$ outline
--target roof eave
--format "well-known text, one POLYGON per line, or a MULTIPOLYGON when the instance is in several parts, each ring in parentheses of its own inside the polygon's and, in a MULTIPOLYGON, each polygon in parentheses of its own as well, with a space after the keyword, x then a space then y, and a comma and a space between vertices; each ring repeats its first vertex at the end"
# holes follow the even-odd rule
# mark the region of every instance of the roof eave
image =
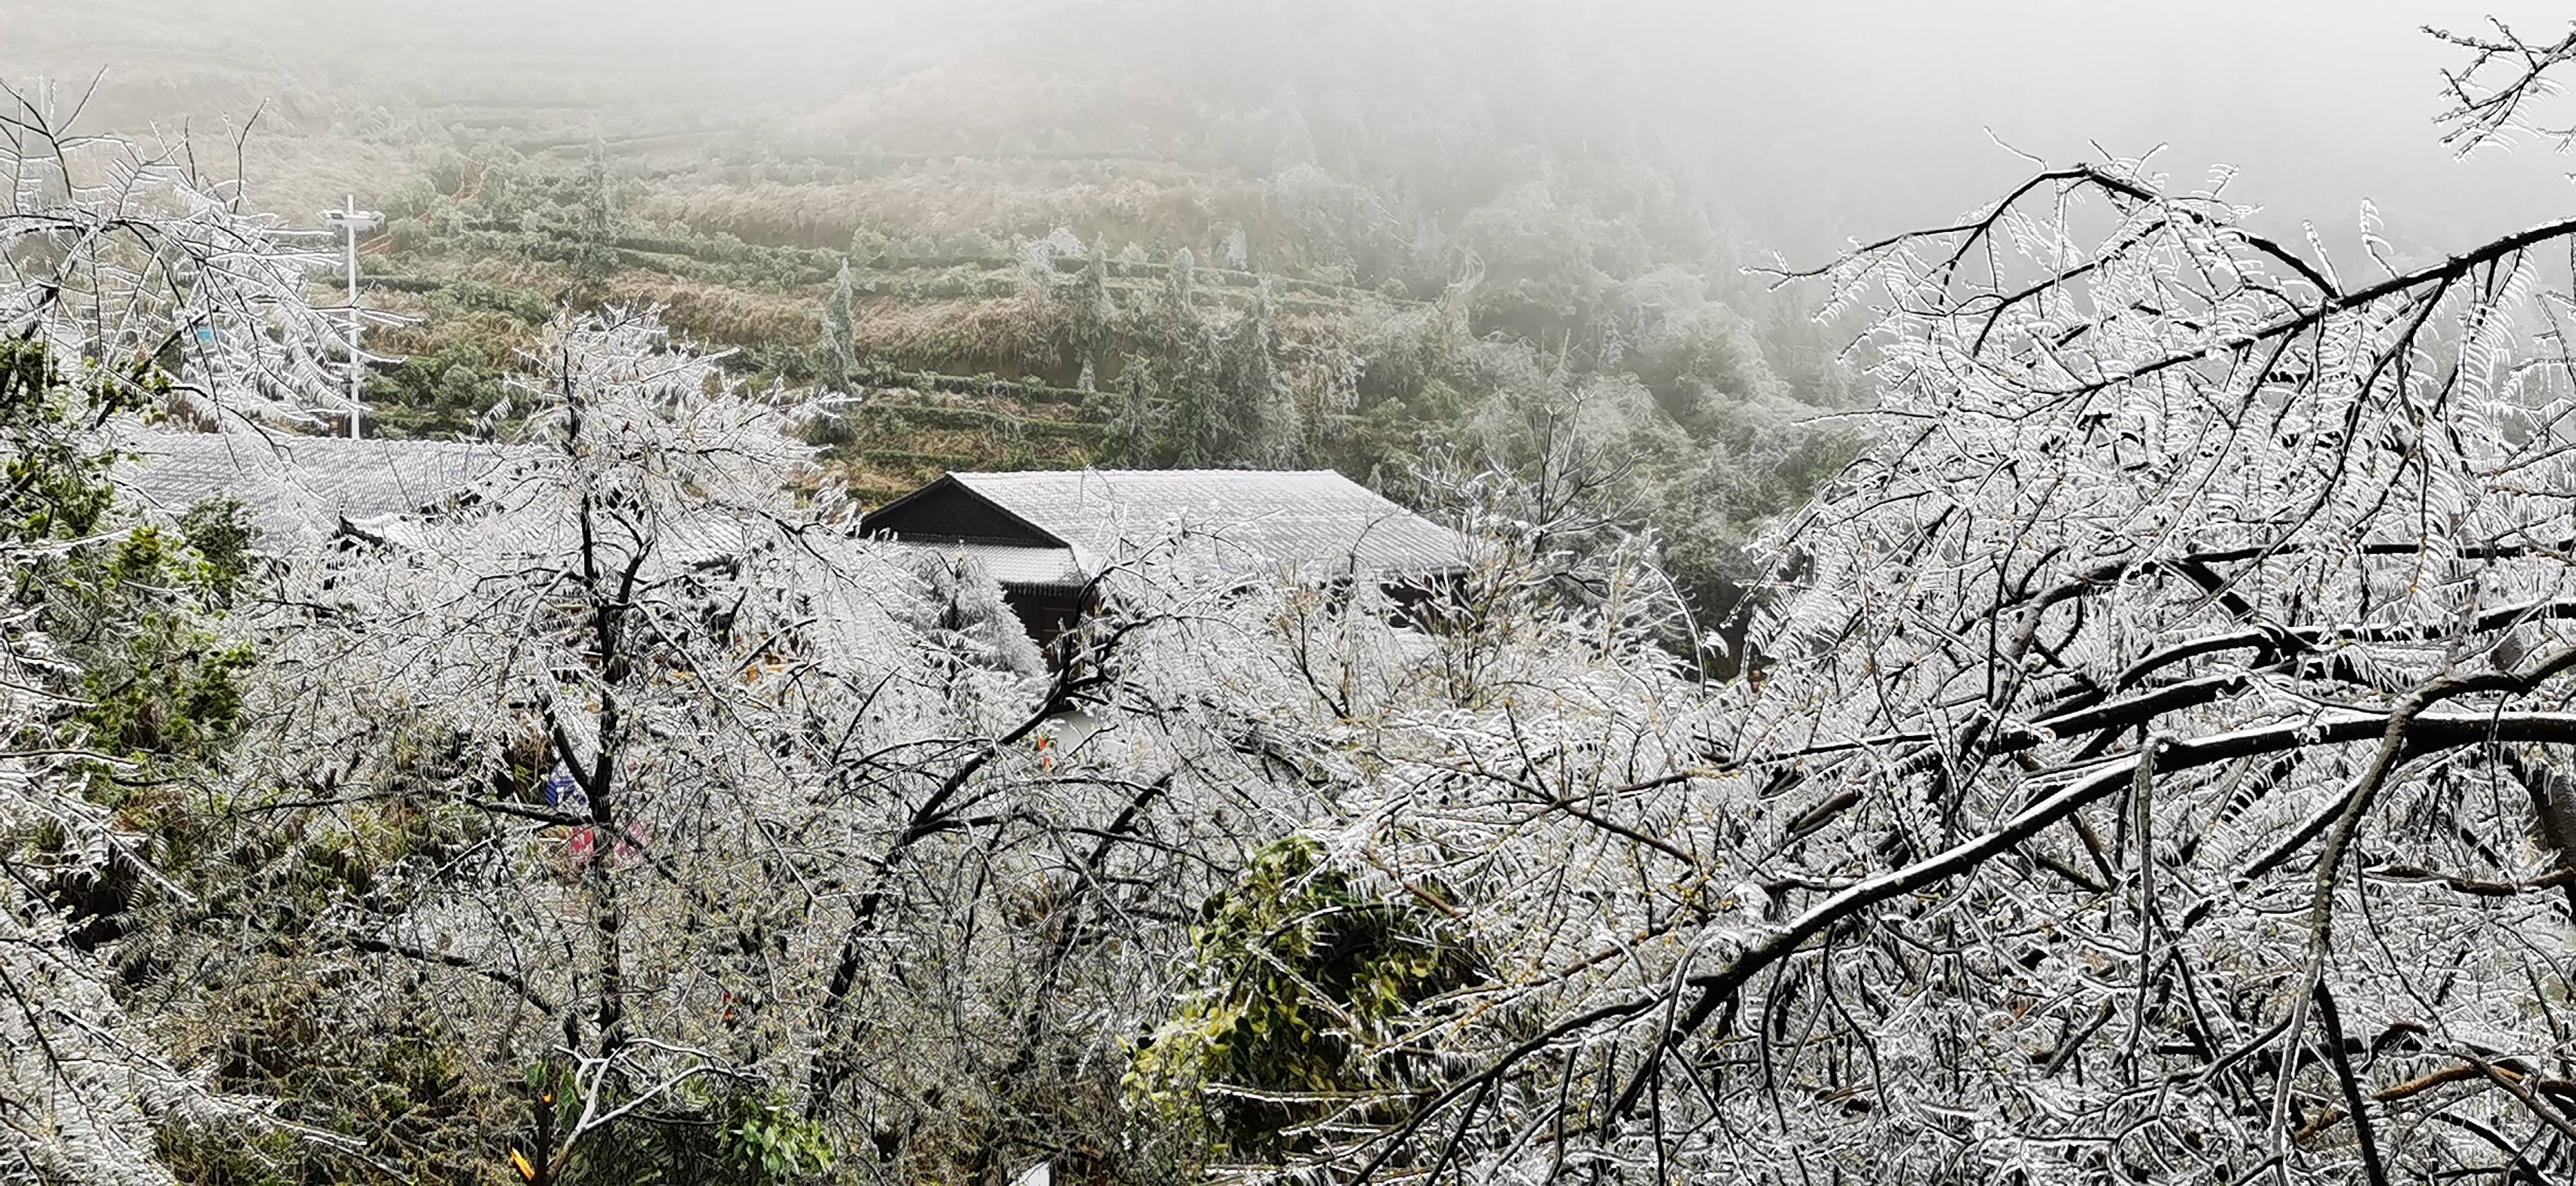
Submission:
POLYGON ((937 480, 872 511, 862 517, 861 530, 872 535, 876 530, 868 526, 869 521, 929 496, 939 490, 953 488, 1056 546, 1070 549, 1072 544, 974 488, 953 472, 946 472, 937 480))

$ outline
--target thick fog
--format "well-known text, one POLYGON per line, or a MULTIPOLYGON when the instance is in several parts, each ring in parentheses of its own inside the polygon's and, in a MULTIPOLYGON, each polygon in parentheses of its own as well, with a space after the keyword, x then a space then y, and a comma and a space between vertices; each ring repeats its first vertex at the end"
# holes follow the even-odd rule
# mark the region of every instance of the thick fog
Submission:
POLYGON ((2230 192, 2281 220, 2311 219, 2332 232, 2352 226, 2362 199, 2377 203, 2399 241, 2417 249, 2456 248, 2569 207, 2571 161, 2535 144, 2457 162, 2435 139, 2440 70, 2461 56, 2420 32, 2424 24, 2474 32, 2491 13, 2529 35, 2558 35, 2569 12, 2549 3, 2367 0, 2161 0, 2074 4, 2029 0, 1926 5, 1898 0, 1814 0, 1797 4, 1723 3, 1679 20, 1688 34, 1649 43, 1656 70, 1682 80, 1735 182, 1727 187, 1739 214, 1789 251, 1826 251, 1843 238, 1936 219, 1993 193, 2030 167, 1998 143, 2059 163, 2105 150, 2123 156, 2151 153, 2181 183, 2221 162, 2241 170, 2230 192))
MULTIPOLYGON (((2570 162, 2537 144, 2460 163, 2435 142, 2438 70, 2460 58, 2419 31, 2426 24, 2475 29, 2492 13, 2532 35, 2555 35, 2567 13, 2541 0, 2321 0, 2120 2, 1845 0, 1777 2, 1230 5, 991 0, 850 4, 773 0, 728 4, 440 3, 355 9, 296 0, 234 0, 206 7, 160 0, 46 0, 8 5, 12 37, 0 49, 0 76, 109 74, 107 109, 216 123, 278 90, 408 85, 432 90, 643 94, 658 102, 699 95, 710 110, 781 95, 810 107, 925 64, 985 54, 999 71, 1030 54, 1099 55, 1108 70, 1121 52, 1204 60, 1217 74, 1259 73, 1266 58, 1344 56, 1362 74, 1398 82, 1408 59, 1442 56, 1441 40, 1516 30, 1554 76, 1619 92, 1596 108, 1605 140, 1654 126, 1660 147, 1710 174, 1709 193, 1763 243, 1806 260, 1843 242, 1943 217, 1985 199, 2029 167, 2014 149, 2052 161, 2150 152, 2181 183, 2222 162, 2242 170, 2231 191, 2289 231, 2311 218, 2331 240, 2346 235, 2364 198, 2378 204, 2401 251, 2434 253, 2566 207, 2570 162), (225 87, 194 91, 164 73, 202 75, 209 60, 251 69, 225 87)), ((1514 65, 1497 60, 1482 82, 1501 93, 1521 85, 1514 65)))

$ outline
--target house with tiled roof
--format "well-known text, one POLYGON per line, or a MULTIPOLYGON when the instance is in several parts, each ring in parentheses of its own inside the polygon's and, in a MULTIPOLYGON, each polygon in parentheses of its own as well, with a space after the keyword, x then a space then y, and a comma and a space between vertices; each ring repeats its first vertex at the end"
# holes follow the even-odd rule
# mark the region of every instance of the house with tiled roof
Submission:
POLYGON ((1396 591, 1424 591, 1464 570, 1465 544, 1455 532, 1419 516, 1334 471, 1180 470, 1085 470, 1077 471, 953 472, 866 515, 862 528, 908 546, 974 559, 1000 583, 1006 599, 1040 640, 1051 637, 1082 612, 1085 587, 1108 565, 1143 548, 1185 533, 1209 541, 1214 554, 1244 568, 1295 566, 1368 578, 1396 591))
MULTIPOLYGON (((408 545, 419 541, 421 528, 441 514, 464 508, 563 462, 559 451, 539 446, 395 439, 358 440, 277 433, 178 433, 134 431, 119 439, 123 456, 110 475, 122 493, 152 511, 174 517, 211 498, 239 498, 266 547, 283 552, 299 542, 348 538, 408 545)), ((672 515, 657 521, 646 573, 727 563, 747 554, 745 525, 732 515, 708 508, 704 513, 672 515)))

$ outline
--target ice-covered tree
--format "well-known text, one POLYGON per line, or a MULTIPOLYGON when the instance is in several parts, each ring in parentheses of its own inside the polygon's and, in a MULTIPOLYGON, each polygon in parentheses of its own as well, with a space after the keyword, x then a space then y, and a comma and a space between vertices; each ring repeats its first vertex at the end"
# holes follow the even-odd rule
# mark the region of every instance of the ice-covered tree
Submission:
POLYGON ((0 1027, 0 1163, 36 1182, 160 1183, 173 1180, 159 1148, 163 1133, 213 1133, 231 1141, 293 1132, 259 1100, 223 1093, 200 1066, 183 1068, 157 1030, 128 1009, 121 940, 139 914, 187 907, 194 896, 170 867, 187 849, 193 814, 174 788, 221 753, 238 725, 237 679, 250 654, 217 618, 241 573, 228 516, 212 508, 180 524, 151 524, 119 500, 110 478, 117 452, 96 424, 137 408, 161 389, 157 378, 65 371, 40 340, 0 343, 0 455, 8 476, 0 501, 0 723, 10 742, 0 767, 0 1027))
POLYGON ((571 237, 574 241, 573 259, 578 283, 585 290, 596 292, 619 265, 616 241, 620 221, 616 181, 610 169, 607 148, 600 132, 594 128, 587 158, 577 179, 576 203, 572 213, 571 237))
POLYGON ((281 220, 246 206, 242 181, 203 177, 183 141, 151 146, 74 131, 61 122, 47 92, 7 90, 0 104, 0 223, 0 336, 44 343, 54 364, 136 392, 202 417, 230 415, 319 424, 318 409, 335 409, 348 338, 346 317, 313 308, 305 288, 314 272, 334 262, 316 243, 288 233, 281 220))
POLYGON ((205 418, 319 423, 314 408, 335 408, 344 323, 305 301, 306 279, 326 261, 242 206, 240 185, 198 176, 183 143, 153 149, 65 129, 44 94, 10 91, 0 126, 0 298, 0 550, 0 726, 11 742, 0 762, 0 1027, 0 1161, 9 1176, 56 1182, 169 1182, 167 1144, 197 1136, 290 1140, 348 1151, 352 1143, 280 1120, 265 1101, 233 1095, 175 1053, 171 1033, 135 1006, 126 937, 140 919, 198 906, 181 869, 197 831, 184 788, 224 751, 238 726, 237 678, 251 657, 219 615, 245 578, 242 524, 218 506, 155 524, 119 501, 112 479, 122 432, 138 412, 167 410, 205 418))
MULTIPOLYGON (((721 373, 713 357, 672 345, 652 316, 616 314, 558 323, 532 352, 525 444, 487 478, 472 506, 352 550, 295 556, 281 606, 266 622, 274 655, 249 693, 258 731, 234 774, 243 792, 335 808, 276 817, 287 834, 345 848, 373 892, 325 902, 297 946, 322 963, 358 952, 383 962, 360 993, 310 1006, 372 1035, 403 1013, 445 1040, 494 1051, 528 1075, 526 1124, 482 1136, 527 1158, 537 1182, 587 1181, 717 1156, 727 1109, 793 1096, 816 1055, 826 904, 853 892, 839 855, 874 847, 883 812, 836 810, 844 796, 886 794, 914 768, 901 739, 943 734, 943 686, 907 665, 906 574, 865 547, 832 502, 795 493, 809 456, 785 412, 721 373), (451 855, 433 863, 403 861, 367 839, 389 825, 451 855)), ((237 1003, 252 985, 209 973, 210 994, 237 1003)), ((803 1139, 789 1108, 780 1139, 803 1139)))
MULTIPOLYGON (((1437 1051, 1439 1071, 1347 1101, 1315 1160, 1343 1180, 2110 1181, 2542 1180, 2576 1169, 2564 1003, 2571 914, 2576 591, 2568 575, 2576 366, 2563 345, 2576 219, 2538 225, 2414 269, 2339 261, 2261 235, 2220 175, 2176 189, 2133 160, 2051 169, 1957 224, 1862 246, 1829 273, 1845 297, 1876 305, 1874 446, 1768 537, 1768 599, 1747 673, 1706 690, 1646 676, 1514 688, 1502 711, 1444 719, 1438 747, 1394 748, 1320 842, 1398 888, 1436 883, 1490 977, 1410 1008, 1363 1057, 1437 1051)), ((2462 77, 2455 130, 2505 129, 2567 49, 2513 42, 2462 77)))
MULTIPOLYGON (((793 415, 641 314, 560 321, 531 353, 525 436, 460 507, 373 538, 299 552, 259 625, 264 661, 244 693, 249 727, 223 786, 259 822, 244 838, 242 886, 301 886, 256 914, 156 932, 152 951, 200 977, 200 1040, 293 1020, 300 1106, 345 1116, 338 1087, 423 1048, 461 1068, 443 1129, 373 1153, 442 1173, 524 1157, 536 1181, 564 1183, 710 1174, 748 1140, 848 1158, 866 1150, 908 1174, 1046 1140, 1037 1116, 1115 1134, 1118 1038, 1147 1017, 1182 919, 1211 885, 1185 813, 1209 784, 1144 727, 1059 745, 1059 735, 1124 687, 1123 639, 1182 611, 1141 600, 1065 644, 1065 663, 1045 669, 987 574, 857 535, 855 516, 816 484, 793 415), (281 1005, 270 993, 283 968, 343 987, 281 1005)), ((1149 715, 1189 700, 1184 679, 1142 704, 1149 715)))
POLYGON ((1233 440, 1228 451, 1234 461, 1256 465, 1277 464, 1294 460, 1302 433, 1301 418, 1291 390, 1279 367, 1275 303, 1266 276, 1257 284, 1251 304, 1228 332, 1223 349, 1219 382, 1228 397, 1233 440))
POLYGON ((1207 467, 1223 463, 1233 436, 1232 409, 1222 385, 1217 356, 1218 345, 1198 304, 1194 263, 1190 249, 1182 248, 1169 262, 1155 311, 1155 328, 1160 357, 1153 373, 1162 389, 1161 451, 1170 465, 1182 468, 1207 467))
POLYGON ((981 563, 970 557, 933 554, 924 555, 916 565, 924 581, 924 603, 913 624, 960 670, 961 682, 967 673, 987 670, 1016 675, 1032 675, 1042 668, 1041 658, 1027 632, 1005 602, 1000 585, 981 563))
POLYGON ((818 341, 813 353, 812 364, 817 386, 827 393, 849 394, 858 379, 859 363, 855 350, 855 285, 849 262, 845 257, 836 274, 818 323, 818 341))
POLYGON ((1095 239, 1085 256, 1083 268, 1073 286, 1069 331, 1072 347, 1079 361, 1077 386, 1084 391, 1097 390, 1102 362, 1114 343, 1118 310, 1107 284, 1108 251, 1105 240, 1095 239))
POLYGON ((1118 381, 1118 388, 1108 409, 1108 425, 1104 441, 1107 456, 1115 465, 1126 468, 1149 468, 1154 460, 1156 441, 1156 412, 1154 402, 1159 385, 1153 361, 1130 357, 1123 368, 1118 381))

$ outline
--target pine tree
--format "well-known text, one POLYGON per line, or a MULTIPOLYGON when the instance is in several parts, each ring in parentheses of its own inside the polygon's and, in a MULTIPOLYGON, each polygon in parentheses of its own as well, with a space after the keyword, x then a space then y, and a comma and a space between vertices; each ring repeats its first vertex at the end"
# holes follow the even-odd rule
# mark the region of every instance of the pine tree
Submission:
POLYGON ((1161 447, 1174 467, 1199 468, 1219 464, 1229 449, 1233 433, 1207 330, 1195 304, 1193 256, 1185 247, 1177 252, 1167 270, 1158 316, 1164 358, 1161 372, 1170 404, 1161 447))
POLYGON ((1139 358, 1130 361, 1120 376, 1123 396, 1117 404, 1107 438, 1107 452, 1121 467, 1144 468, 1155 464, 1155 422, 1152 408, 1157 380, 1151 360, 1139 358))
POLYGON ((1183 343, 1195 336, 1199 321, 1195 298, 1193 253, 1185 247, 1178 250, 1167 267, 1161 312, 1168 342, 1183 343))
POLYGON ((617 219, 613 189, 603 139, 595 132, 582 186, 578 214, 580 243, 577 250, 576 269, 578 280, 585 287, 596 287, 614 271, 617 261, 615 243, 617 219))
POLYGON ((1232 400, 1229 420, 1237 438, 1233 452, 1240 460, 1275 464, 1290 459, 1295 452, 1301 422, 1292 394, 1274 359, 1277 346, 1274 305, 1266 276, 1257 283, 1252 304, 1229 339, 1223 383, 1232 400))
POLYGON ((1112 342, 1117 308, 1107 286, 1107 251, 1105 241, 1095 239, 1075 292, 1071 332, 1080 367, 1077 386, 1086 391, 1098 390, 1100 363, 1112 342))
POLYGON ((854 280, 846 257, 842 262, 820 319, 818 342, 813 354, 813 364, 818 387, 828 392, 847 393, 855 386, 859 369, 854 349, 854 280))

